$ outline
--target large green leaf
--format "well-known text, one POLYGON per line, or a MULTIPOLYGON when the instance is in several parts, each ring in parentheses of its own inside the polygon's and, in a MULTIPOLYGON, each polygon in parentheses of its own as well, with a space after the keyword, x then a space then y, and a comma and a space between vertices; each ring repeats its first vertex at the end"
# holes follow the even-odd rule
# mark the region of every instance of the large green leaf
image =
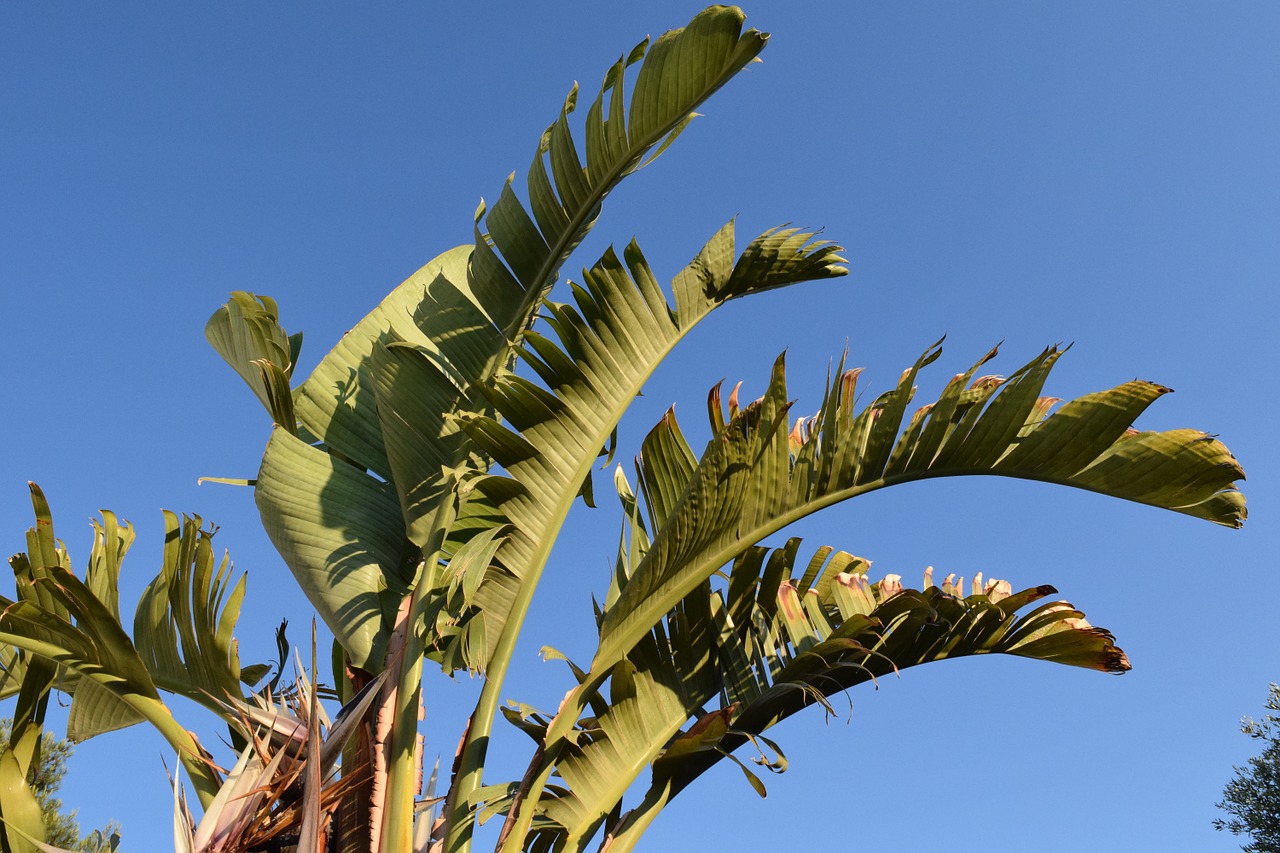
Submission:
POLYGON ((390 584, 405 590, 413 564, 395 495, 386 483, 374 488, 372 478, 359 468, 309 445, 281 429, 273 431, 258 478, 255 494, 266 531, 307 597, 356 665, 378 671, 384 646, 381 591, 390 584))
POLYGON ((544 133, 529 171, 527 188, 532 215, 520 204, 509 182, 485 219, 488 235, 477 234, 475 263, 477 294, 508 340, 516 341, 528 325, 533 310, 554 280, 559 267, 593 224, 604 196, 626 176, 661 153, 695 116, 693 111, 759 54, 768 37, 754 30, 743 31, 744 14, 734 7, 714 6, 698 14, 686 27, 666 32, 651 45, 645 40, 611 67, 587 115, 585 157, 581 155, 569 131, 568 116, 576 108, 577 88, 570 92, 559 117, 544 133), (641 63, 629 101, 625 93, 627 68, 641 63), (516 310, 494 311, 501 305, 516 305, 516 310), (497 264, 495 250, 506 264, 497 264))
MULTIPOLYGON (((520 584, 534 584, 567 513, 621 417, 658 364, 699 321, 728 299, 793 283, 845 274, 835 246, 813 241, 812 233, 776 229, 754 239, 736 262, 733 223, 722 228, 672 282, 675 304, 671 306, 635 242, 629 245, 620 258, 611 250, 573 286, 573 304, 547 304, 547 320, 555 339, 530 330, 519 353, 543 384, 507 373, 485 391, 506 424, 477 414, 469 417, 466 429, 478 446, 504 468, 507 478, 489 478, 479 483, 514 527, 497 558, 520 584)), ((503 632, 515 585, 502 574, 482 586, 477 595, 477 616, 491 645, 503 632)))
MULTIPOLYGON (((1114 673, 1126 672, 1130 665, 1108 631, 1091 626, 1077 609, 1059 600, 1042 604, 1023 614, 1018 612, 1056 591, 1046 585, 1011 594, 1007 583, 974 578, 971 589, 949 577, 940 588, 933 585, 928 571, 921 590, 904 589, 896 575, 871 584, 861 572, 830 572, 825 596, 814 587, 802 594, 788 564, 786 581, 777 586, 762 583, 745 625, 734 624, 717 596, 712 599, 724 691, 732 700, 717 710, 725 724, 709 731, 702 718, 666 744, 653 763, 651 785, 639 804, 612 823, 612 851, 631 850, 646 826, 669 801, 706 770, 748 743, 764 753, 778 748, 759 736, 782 720, 814 705, 834 713, 826 697, 918 664, 971 655, 1008 654, 1114 673)), ((759 762, 776 770, 785 769, 785 759, 762 753, 759 762)), ((763 555, 758 553, 743 562, 754 576, 763 555)))
POLYGON ((461 246, 444 253, 426 264, 395 289, 371 312, 342 337, 294 394, 294 405, 299 424, 305 434, 323 443, 326 448, 360 468, 371 470, 384 480, 391 477, 375 401, 374 388, 369 372, 373 353, 381 344, 403 342, 432 351, 437 349, 427 334, 415 322, 415 315, 431 284, 440 278, 466 286, 470 247, 461 246))
POLYGON ((458 427, 441 415, 456 407, 463 394, 454 361, 468 368, 467 352, 491 325, 466 292, 470 247, 460 247, 440 255, 403 283, 341 340, 294 395, 302 436, 322 441, 319 449, 277 433, 266 448, 255 495, 264 524, 294 576, 356 665, 377 670, 386 628, 381 612, 393 612, 395 604, 383 591, 403 592, 411 578, 413 543, 424 542, 424 517, 442 495, 441 471, 467 461, 467 448, 449 440, 458 427))
MULTIPOLYGON (((1234 527, 1245 519, 1244 499, 1234 484, 1244 473, 1226 448, 1210 435, 1188 430, 1130 433, 1131 421, 1167 388, 1134 381, 1072 402, 1045 418, 1050 401, 1038 393, 1061 351, 1051 348, 1003 381, 988 376, 971 383, 974 374, 994 353, 951 381, 936 402, 905 418, 919 370, 939 355, 935 346, 905 372, 897 387, 855 412, 855 372, 842 372, 832 383, 816 418, 798 421, 789 434, 778 426, 788 407, 783 364, 779 359, 766 395, 733 417, 711 444, 694 472, 682 472, 642 454, 639 475, 646 495, 662 490, 681 497, 665 516, 659 517, 653 545, 606 617, 593 671, 606 672, 673 605, 725 563, 794 520, 842 500, 894 484, 944 476, 989 474, 1045 480, 1162 507, 1234 527)), ((685 443, 669 416, 646 443, 646 451, 685 443)))
MULTIPOLYGON (((1127 671, 1128 663, 1108 632, 1092 627, 1072 606, 1056 601, 1019 616, 1018 611, 1055 592, 1044 585, 1011 596, 1008 583, 948 579, 938 588, 927 571, 922 591, 903 589, 896 575, 872 584, 864 577, 868 562, 829 548, 819 549, 802 576, 796 558, 798 539, 781 549, 752 548, 734 564, 724 592, 704 585, 690 594, 612 670, 608 701, 597 694, 592 714, 579 720, 574 739, 553 762, 560 783, 546 787, 531 825, 534 848, 547 843, 564 850, 580 850, 603 825, 617 849, 627 849, 661 807, 699 774, 791 714, 816 705, 832 710, 825 698, 864 682, 922 663, 978 654, 1010 654, 1111 672, 1127 671), (625 791, 652 765, 650 791, 638 808, 624 815, 620 808, 625 791)), ((538 740, 545 734, 546 719, 535 714, 516 721, 538 740)), ((489 806, 501 811, 510 798, 500 798, 489 806)))

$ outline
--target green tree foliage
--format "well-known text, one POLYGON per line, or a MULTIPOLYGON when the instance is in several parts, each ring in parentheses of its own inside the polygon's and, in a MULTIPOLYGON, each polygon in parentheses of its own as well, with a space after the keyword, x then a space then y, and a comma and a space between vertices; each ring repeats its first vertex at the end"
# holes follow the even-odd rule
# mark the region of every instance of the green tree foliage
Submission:
POLYGON ((1234 767, 1236 775, 1224 788, 1223 799, 1216 806, 1230 815, 1228 819, 1216 818, 1213 823, 1216 829, 1229 831, 1237 835, 1249 835, 1253 840, 1241 848, 1249 853, 1280 853, 1280 712, 1280 690, 1280 685, 1272 683, 1265 708, 1270 712, 1258 720, 1246 717, 1241 724, 1241 732, 1263 743, 1263 751, 1250 759, 1246 767, 1234 767))
MULTIPOLYGON (((77 810, 66 810, 57 794, 67 770, 67 762, 73 751, 72 745, 46 731, 42 735, 38 759, 29 768, 27 780, 39 803, 43 817, 47 844, 82 853, 105 853, 116 850, 119 843, 119 827, 113 822, 82 836, 77 818, 77 810)), ((12 730, 12 720, 4 717, 0 722, 0 742, 8 743, 12 730)))

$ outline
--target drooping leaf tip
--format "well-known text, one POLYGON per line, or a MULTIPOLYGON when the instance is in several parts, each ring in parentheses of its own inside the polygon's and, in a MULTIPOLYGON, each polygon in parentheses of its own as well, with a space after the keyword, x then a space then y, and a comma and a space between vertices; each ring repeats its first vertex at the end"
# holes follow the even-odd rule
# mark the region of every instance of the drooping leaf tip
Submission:
POLYGON ((1110 673, 1120 675, 1132 670, 1132 666, 1124 651, 1118 647, 1112 646, 1107 650, 1105 663, 1107 667, 1106 671, 1110 673))

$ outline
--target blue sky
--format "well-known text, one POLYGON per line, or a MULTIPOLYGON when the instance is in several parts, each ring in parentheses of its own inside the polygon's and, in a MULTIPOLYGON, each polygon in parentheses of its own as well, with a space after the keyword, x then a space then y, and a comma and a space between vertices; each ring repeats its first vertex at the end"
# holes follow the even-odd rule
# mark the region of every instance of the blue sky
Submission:
MULTIPOLYGON (((846 248, 852 275, 729 304, 695 332, 653 378, 622 427, 625 454, 673 400, 695 434, 707 388, 723 377, 760 393, 772 361, 785 348, 799 410, 815 406, 828 363, 846 347, 874 389, 886 389, 928 344, 947 334, 943 359, 922 379, 922 400, 1000 340, 999 371, 1010 372, 1051 343, 1074 343, 1046 390, 1067 398, 1139 377, 1174 387, 1139 423, 1150 428, 1196 427, 1221 435, 1247 469, 1251 521, 1239 532, 1083 493, 996 478, 924 483, 865 496, 788 531, 872 558, 875 573, 983 572, 1025 587, 1047 582, 1117 636, 1135 668, 1120 678, 1017 660, 975 659, 928 666, 853 692, 844 716, 824 722, 816 711, 777 730, 792 765, 760 802, 732 767, 722 767, 676 801, 651 832, 649 850, 807 849, 1116 851, 1237 848, 1209 826, 1222 785, 1251 749, 1236 720, 1261 709, 1268 681, 1280 680, 1280 625, 1269 589, 1279 543, 1273 518, 1280 472, 1272 442, 1280 261, 1280 7, 1270 3, 752 3, 747 23, 774 35, 763 59, 711 100, 677 145, 615 193, 568 274, 634 235, 667 279, 731 216, 744 236, 787 221, 819 228, 846 248)), ((301 642, 310 612, 261 530, 247 489, 195 484, 200 475, 252 477, 270 426, 259 405, 203 341, 203 323, 234 288, 275 296, 287 329, 304 331, 303 372, 392 287, 440 251, 470 240, 471 213, 515 169, 520 177, 573 80, 593 93, 607 65, 641 38, 688 21, 698 4, 660 3, 456 4, 4 4, 0 13, 0 344, 10 368, 0 470, 0 543, 12 554, 31 520, 24 481, 40 482, 78 567, 89 550, 89 517, 104 506, 134 521, 140 536, 126 568, 125 595, 133 599, 157 568, 162 508, 202 514, 251 580, 239 634, 245 661, 271 657, 273 625, 288 616, 301 642)), ((553 555, 509 695, 552 708, 568 685, 563 668, 536 658, 543 643, 590 657, 590 594, 603 592, 618 521, 610 503, 572 515, 569 539, 553 555)), ((80 745, 63 792, 88 826, 121 819, 130 851, 163 849, 170 843, 163 742, 140 728, 80 745)), ((428 686, 428 749, 449 756, 477 684, 465 677, 428 686)), ((523 739, 502 733, 516 774, 527 756, 523 739)))

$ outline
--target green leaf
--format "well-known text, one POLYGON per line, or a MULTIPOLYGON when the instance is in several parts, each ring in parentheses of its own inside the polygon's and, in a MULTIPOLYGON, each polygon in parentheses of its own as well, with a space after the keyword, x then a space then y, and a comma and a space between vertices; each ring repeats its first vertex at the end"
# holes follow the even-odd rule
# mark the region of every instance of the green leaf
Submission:
POLYGON ((232 291, 230 300, 211 316, 205 327, 206 338, 213 347, 249 386, 277 423, 292 431, 295 424, 288 398, 288 379, 292 372, 301 344, 301 334, 289 337, 278 323, 278 305, 271 298, 242 291, 232 291), (281 382, 286 393, 281 397, 281 382))
POLYGON ((121 699, 118 695, 91 678, 82 678, 78 682, 73 695, 67 723, 67 739, 73 742, 82 742, 103 733, 122 729, 144 721, 145 717, 121 699))
MULTIPOLYGON (((555 339, 530 331, 519 354, 548 387, 506 375, 485 390, 498 413, 510 422, 510 430, 489 418, 472 414, 466 422, 473 441, 503 467, 518 488, 495 500, 517 531, 499 555, 499 562, 526 585, 536 582, 550 537, 554 536, 590 472, 596 449, 611 439, 620 417, 662 358, 708 313, 728 299, 801 281, 844 275, 838 247, 813 240, 813 234, 792 229, 769 231, 752 241, 735 265, 733 222, 717 233, 671 284, 676 304, 672 308, 635 242, 619 257, 610 249, 573 289, 573 304, 548 303, 548 321, 555 339)), ((486 635, 496 641, 515 599, 508 576, 496 575, 479 591, 477 617, 487 620, 486 635)))
POLYGON ((593 673, 598 679, 677 601, 724 564, 790 522, 839 501, 892 484, 942 476, 990 474, 1046 480, 1167 508, 1235 527, 1244 519, 1243 499, 1233 483, 1244 474, 1226 448, 1211 436, 1187 430, 1129 435, 1117 409, 1131 419, 1163 390, 1148 383, 1130 383, 1063 407, 1062 413, 1039 418, 1046 407, 1038 392, 1060 351, 1051 348, 1003 382, 981 380, 966 390, 961 380, 950 383, 937 403, 920 411, 904 429, 905 412, 919 370, 938 356, 932 347, 903 377, 896 388, 854 413, 854 381, 844 372, 832 383, 815 421, 785 436, 781 430, 759 429, 785 411, 787 396, 781 359, 766 394, 730 422, 710 444, 692 478, 682 473, 674 484, 662 485, 671 476, 666 466, 649 464, 641 454, 640 478, 645 494, 681 488, 681 503, 662 519, 651 548, 606 616, 593 673))
POLYGON ((240 695, 241 667, 233 634, 245 592, 246 575, 232 584, 232 563, 226 554, 216 562, 212 545, 213 531, 203 529, 200 516, 178 518, 173 512, 164 512, 166 536, 162 570, 143 592, 134 619, 134 643, 157 683, 162 688, 208 705, 211 697, 218 699, 240 695))
POLYGON ((468 452, 467 437, 454 419, 440 416, 459 407, 466 400, 463 391, 442 369, 429 351, 404 344, 376 348, 370 367, 378 403, 378 413, 408 538, 421 548, 429 537, 434 509, 452 493, 452 480, 445 474, 465 464, 468 452))
MULTIPOLYGON (((0 641, 50 661, 78 674, 83 679, 93 679, 152 723, 177 751, 203 802, 211 800, 217 785, 203 758, 199 745, 190 734, 179 726, 161 700, 146 667, 116 619, 87 587, 61 566, 45 569, 52 583, 44 584, 65 614, 45 609, 33 601, 13 602, 0 596, 0 641)), ((103 705, 94 711, 106 714, 103 705)))
POLYGON ((1054 592, 1043 586, 1012 597, 1005 582, 975 580, 976 593, 966 597, 955 594, 956 583, 934 588, 927 573, 923 591, 905 590, 895 575, 869 585, 862 574, 841 572, 841 565, 863 568, 866 561, 828 561, 807 593, 799 594, 796 575, 802 569, 795 542, 755 560, 737 562, 728 580, 731 589, 761 589, 760 596, 734 608, 743 618, 735 623, 720 593, 705 585, 687 596, 627 657, 625 690, 613 689, 610 703, 580 719, 576 736, 550 762, 567 787, 545 790, 536 811, 559 828, 556 845, 578 851, 603 826, 613 838, 631 838, 644 812, 657 809, 708 768, 726 757, 745 767, 731 752, 747 742, 772 751, 755 760, 780 773, 787 765, 779 747, 761 734, 786 717, 817 704, 832 712, 827 696, 910 666, 969 655, 1003 653, 1115 672, 1128 670, 1128 663, 1108 632, 1091 627, 1072 606, 1056 601, 1019 617, 1015 610, 1054 592), (623 795, 647 767, 653 767, 650 794, 628 818, 617 810, 623 795), (836 599, 845 583, 860 583, 871 601, 867 613, 843 614, 836 599), (709 713, 701 709, 723 695, 730 700, 709 713), (772 582, 764 575, 779 572, 772 582))
MULTIPOLYGON (((1130 664, 1108 631, 1091 626, 1079 611, 1064 602, 1049 602, 1022 616, 1003 602, 1016 600, 1020 607, 1056 591, 1045 585, 1011 597, 1006 582, 974 580, 976 591, 966 597, 929 584, 928 574, 922 591, 904 589, 895 575, 868 586, 876 606, 869 615, 842 616, 831 597, 824 601, 814 589, 805 594, 806 608, 787 614, 781 606, 772 620, 759 609, 747 625, 728 624, 720 636, 720 654, 727 657, 736 646, 738 655, 763 661, 750 669, 755 687, 738 693, 749 697, 733 709, 729 732, 718 745, 729 752, 789 716, 815 704, 827 706, 824 698, 878 677, 937 660, 983 654, 1009 654, 1114 673, 1127 672, 1130 664), (808 626, 780 632, 772 625, 794 619, 804 620, 808 626), (806 640, 775 642, 783 634, 806 640)), ((719 759, 719 754, 704 752, 665 756, 655 767, 655 787, 669 792, 677 791, 719 759)), ((838 573, 830 590, 861 576, 838 573)), ((781 598, 794 595, 792 584, 782 583, 781 598)))
POLYGON ((9 646, 0 647, 0 699, 6 699, 18 693, 27 669, 27 660, 24 654, 19 649, 9 646))
POLYGON ((371 488, 371 478, 358 468, 277 429, 269 441, 255 493, 266 531, 305 594, 355 665, 375 672, 381 667, 383 613, 380 593, 389 586, 402 591, 409 582, 412 563, 398 504, 389 484, 371 488))
MULTIPOLYGON (((839 371, 816 417, 784 430, 789 406, 782 359, 778 360, 766 395, 742 409, 731 396, 728 419, 716 404, 711 423, 718 429, 694 471, 667 461, 681 456, 667 448, 683 443, 672 417, 665 418, 646 440, 637 468, 643 494, 664 496, 649 507, 655 532, 639 563, 617 574, 629 578, 602 619, 600 644, 587 679, 571 694, 548 729, 542 771, 531 768, 532 797, 539 797, 550 769, 572 742, 573 721, 617 665, 639 647, 672 608, 705 585, 714 572, 756 550, 756 543, 795 520, 841 500, 892 484, 937 476, 988 473, 1044 479, 1146 501, 1236 527, 1243 518, 1243 501, 1233 484, 1243 473, 1223 445, 1202 434, 1162 433, 1165 441, 1129 445, 1140 450, 1118 455, 1114 448, 1130 440, 1123 432, 1108 448, 1048 477, 1042 464, 1032 472, 1003 461, 1020 445, 1041 443, 1051 458, 1074 454, 1076 443, 1058 430, 1047 439, 1036 434, 1054 419, 1038 392, 1059 351, 1051 348, 1004 382, 987 376, 964 388, 977 367, 948 385, 938 403, 918 412, 903 426, 918 371, 939 356, 935 344, 904 374, 897 387, 855 412, 856 372, 839 371), (1152 489, 1145 473, 1153 467, 1176 470, 1178 489, 1152 489), (1105 479, 1090 471, 1099 461, 1109 465, 1105 479)), ((765 661, 773 675, 781 664, 770 649, 797 642, 800 660, 820 661, 824 653, 846 647, 848 638, 828 647, 829 618, 806 602, 779 607, 766 596, 785 591, 781 576, 767 569, 760 582, 730 584, 731 595, 756 587, 759 611, 771 627, 763 643, 738 654, 734 665, 741 677, 744 662, 765 661), (779 610, 786 621, 775 623, 779 610)), ((861 618, 869 608, 857 606, 859 580, 842 600, 842 618, 861 618)), ((1088 437, 1114 427, 1086 418, 1072 430, 1088 437)), ((739 677, 734 694, 751 696, 751 687, 739 677)), ((832 582, 821 579, 805 595, 816 596, 819 583, 830 593, 832 582)))
POLYGON ((294 407, 303 432, 358 467, 371 470, 384 480, 392 476, 375 402, 375 392, 370 373, 372 354, 380 346, 392 343, 404 343, 435 352, 438 348, 414 320, 417 309, 427 296, 430 287, 438 280, 450 282, 454 288, 466 285, 470 247, 461 246, 444 253, 427 263, 400 285, 341 339, 295 392, 294 407))
POLYGON ((568 116, 576 107, 577 89, 571 91, 557 120, 545 131, 529 171, 528 190, 532 214, 524 210, 508 184, 486 218, 487 240, 478 235, 476 248, 485 288, 477 293, 507 339, 515 342, 526 327, 530 310, 545 294, 559 267, 593 224, 604 196, 626 176, 635 171, 656 145, 659 154, 688 124, 694 110, 762 51, 768 37, 753 30, 743 31, 744 14, 736 8, 717 6, 701 12, 685 28, 666 32, 649 47, 643 43, 611 67, 586 117, 586 157, 580 153, 569 131, 568 116), (624 94, 627 68, 640 62, 629 105, 624 94), (501 321, 493 306, 513 303, 519 307, 501 321), (500 271, 496 255, 500 254, 509 272, 500 271))
MULTIPOLYGON (((553 540, 590 472, 600 449, 608 443, 622 415, 657 365, 700 320, 729 298, 805 279, 844 275, 836 246, 814 241, 810 233, 770 231, 751 242, 736 266, 733 223, 723 227, 673 281, 674 307, 670 305, 638 246, 632 242, 620 257, 611 249, 572 287, 573 304, 547 303, 547 321, 555 338, 531 330, 519 354, 544 384, 507 374, 484 390, 506 426, 491 418, 471 414, 464 423, 475 445, 501 465, 513 486, 502 496, 495 494, 498 477, 480 483, 513 526, 512 534, 498 553, 498 561, 522 584, 536 583, 553 540)), ((477 592, 477 619, 486 620, 486 636, 497 641, 515 601, 506 578, 495 575, 477 592)))
POLYGON ((136 538, 132 525, 126 521, 122 528, 114 513, 101 509, 102 521, 92 520, 95 535, 85 575, 85 583, 119 621, 119 578, 122 561, 136 538))
POLYGON ((6 849, 15 853, 41 853, 34 842, 43 843, 46 837, 42 810, 34 790, 27 782, 25 773, 12 749, 6 748, 0 751, 0 817, 3 821, 0 831, 6 849))

